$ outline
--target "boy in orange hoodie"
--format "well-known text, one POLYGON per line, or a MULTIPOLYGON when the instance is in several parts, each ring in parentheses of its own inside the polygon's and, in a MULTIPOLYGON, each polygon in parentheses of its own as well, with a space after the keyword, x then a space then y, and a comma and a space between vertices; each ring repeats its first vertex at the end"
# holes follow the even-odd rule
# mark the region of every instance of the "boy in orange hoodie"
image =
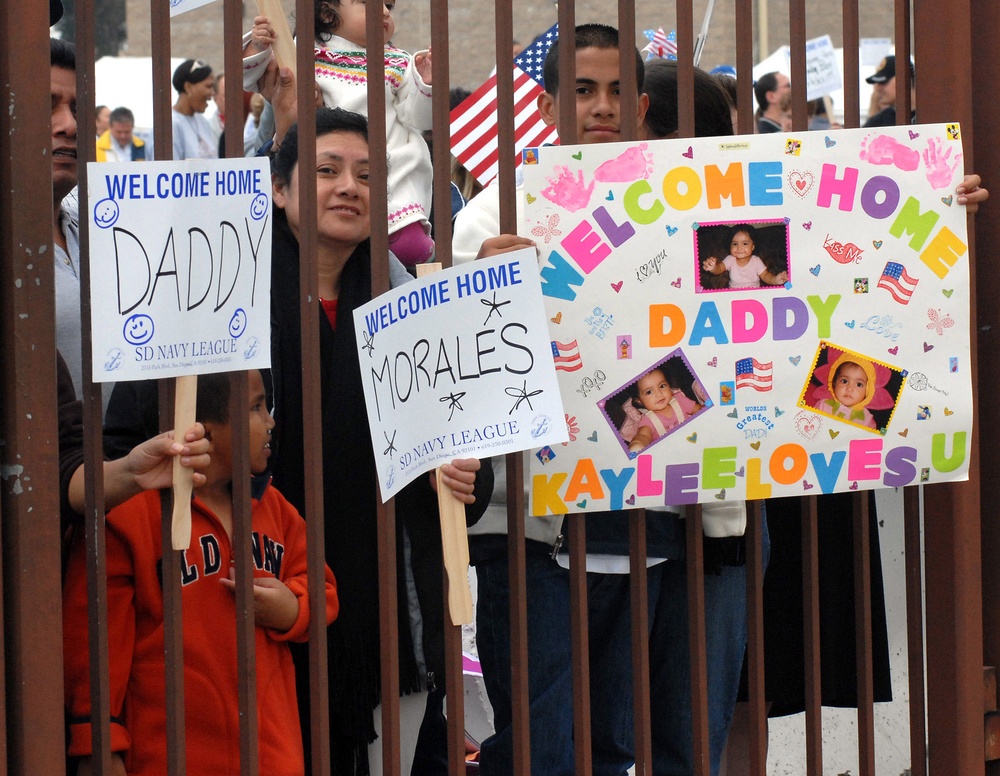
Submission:
MULTIPOLYGON (((206 483, 196 489, 192 504, 192 537, 190 547, 181 553, 187 772, 192 776, 239 775, 235 584, 231 495, 232 437, 229 419, 229 375, 203 375, 199 380, 197 415, 212 443, 211 463, 205 471, 206 483)), ((260 772, 280 776, 302 776, 304 769, 292 660, 287 642, 307 639, 310 612, 306 580, 306 526, 300 515, 269 482, 266 472, 274 421, 268 412, 260 372, 249 373, 249 446, 253 484, 252 527, 260 772)), ((166 763, 161 517, 159 492, 146 490, 114 509, 107 516, 108 629, 111 696, 111 740, 116 772, 137 776, 162 773, 166 763)), ((85 546, 81 535, 72 550, 64 588, 64 648, 70 755, 84 757, 80 773, 89 772, 91 749, 90 694, 85 546)), ((339 607, 333 573, 326 567, 326 623, 335 620, 339 607)))

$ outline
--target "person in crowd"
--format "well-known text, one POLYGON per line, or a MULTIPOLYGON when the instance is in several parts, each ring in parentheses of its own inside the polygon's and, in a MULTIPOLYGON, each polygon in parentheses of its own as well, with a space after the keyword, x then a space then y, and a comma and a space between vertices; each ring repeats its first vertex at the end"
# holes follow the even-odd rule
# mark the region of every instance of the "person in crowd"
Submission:
MULTIPOLYGON (((568 575, 560 517, 532 518, 526 525, 529 702, 532 769, 549 774, 575 774, 573 746, 571 656, 568 575)), ((593 773, 623 775, 633 762, 632 699, 627 514, 611 512, 587 514, 588 572, 600 566, 605 573, 587 573, 590 660, 593 773)), ((647 512, 651 688, 654 773, 693 772, 688 641, 685 547, 683 522, 675 510, 647 512)), ((497 488, 486 518, 470 532, 470 550, 478 577, 477 643, 497 732, 481 745, 481 770, 486 775, 512 772, 511 644, 508 627, 510 607, 506 527, 506 484, 497 488)), ((745 512, 742 503, 725 503, 706 518, 706 569, 706 610, 709 653, 711 748, 714 763, 718 763, 735 697, 745 642, 745 575, 740 563, 745 512)), ((584 143, 620 140, 622 118, 619 100, 619 37, 615 28, 591 24, 576 29, 576 82, 568 93, 575 96, 578 141, 584 143)), ((456 223, 454 259, 457 263, 532 244, 528 239, 499 233, 499 187, 490 185, 461 211, 456 223)), ((539 109, 546 124, 558 124, 560 91, 557 43, 548 53, 544 67, 546 91, 539 99, 539 109)), ((646 117, 649 136, 671 136, 678 127, 649 129, 642 59, 637 52, 638 121, 646 117)), ((733 133, 729 105, 720 88, 708 80, 721 108, 721 122, 726 134, 733 133)), ((676 88, 672 107, 661 112, 676 114, 676 88)))
POLYGON ((133 134, 135 120, 132 111, 126 107, 118 107, 111 112, 109 128, 97 139, 96 156, 96 162, 117 161, 142 161, 152 159, 144 142, 133 134))
POLYGON ((754 93, 758 104, 757 119, 757 132, 761 134, 770 133, 775 133, 783 131, 781 121, 782 116, 780 103, 783 95, 790 90, 790 82, 787 76, 780 72, 774 71, 761 76, 754 85, 754 93))
MULTIPOLYGON (((895 126, 897 122, 896 105, 896 55, 889 55, 883 59, 875 73, 866 78, 866 82, 873 86, 874 101, 877 102, 878 112, 870 116, 863 126, 867 128, 872 127, 895 126)), ((911 115, 911 123, 915 121, 916 107, 915 74, 912 60, 910 61, 911 115)))
MULTIPOLYGON (((428 150, 420 133, 431 128, 432 58, 429 50, 412 55, 391 45, 395 24, 391 11, 394 3, 388 2, 383 5, 383 32, 384 56, 375 69, 381 79, 385 70, 387 151, 389 156, 388 207, 390 249, 407 266, 429 261, 434 252, 429 216, 431 205, 432 167, 428 150)), ((367 115, 367 104, 366 5, 364 0, 317 0, 315 7, 315 26, 316 82, 326 106, 342 108, 367 115)), ((244 37, 244 88, 256 90, 258 81, 270 57, 275 34, 269 19, 256 17, 252 31, 244 37)))
POLYGON ((100 138, 109 128, 110 124, 110 117, 111 109, 105 105, 98 105, 95 109, 95 122, 96 138, 100 138))
POLYGON ((218 159, 218 144, 217 135, 204 115, 208 105, 214 94, 215 77, 210 66, 201 60, 188 59, 181 63, 172 74, 172 85, 179 95, 172 110, 173 160, 202 159, 218 159))
MULTIPOLYGON (((212 444, 212 458, 193 497, 191 543, 183 555, 182 587, 183 628, 186 693, 199 699, 185 708, 185 739, 189 769, 198 773, 235 774, 240 771, 239 705, 236 696, 238 681, 232 488, 234 450, 230 414, 230 375, 218 373, 200 377, 196 414, 212 444)), ((306 527, 302 518, 266 477, 274 421, 267 410, 262 374, 254 369, 250 374, 244 405, 249 413, 248 454, 253 485, 251 528, 254 537, 253 584, 259 762, 262 773, 300 776, 304 769, 290 641, 306 640, 311 614, 307 580, 306 527)), ((162 509, 158 490, 145 490, 107 514, 107 615, 111 708, 111 744, 116 771, 136 776, 161 773, 167 757, 164 655, 163 546, 161 536, 162 509)), ((64 586, 64 651, 70 756, 83 757, 82 773, 89 773, 92 750, 86 542, 80 534, 72 545, 64 586)), ((328 566, 325 570, 324 618, 329 625, 339 609, 335 580, 328 566)))

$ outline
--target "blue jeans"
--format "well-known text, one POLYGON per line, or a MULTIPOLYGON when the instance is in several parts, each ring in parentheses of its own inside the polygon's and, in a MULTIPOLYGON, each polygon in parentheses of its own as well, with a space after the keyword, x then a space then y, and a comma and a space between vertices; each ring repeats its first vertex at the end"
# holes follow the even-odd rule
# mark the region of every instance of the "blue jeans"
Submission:
MULTIPOLYGON (((531 771, 539 776, 574 776, 571 654, 568 572, 549 556, 550 547, 528 539, 526 546, 529 716, 531 771)), ((477 616, 477 647, 489 699, 493 708, 495 734, 481 743, 480 770, 483 776, 509 776, 513 771, 512 707, 511 699, 510 596, 506 535, 470 536, 470 554, 477 573, 478 587, 477 616)))
MULTIPOLYGON (((648 569, 650 691, 653 768, 654 776, 689 776, 693 770, 686 560, 666 561, 648 569)), ((631 669, 630 593, 628 575, 588 574, 592 737, 595 776, 622 776, 634 762, 633 699, 631 669)), ((722 566, 721 573, 704 575, 711 774, 717 776, 735 704, 747 638, 746 611, 746 566, 722 566)), ((763 536, 765 568, 769 553, 769 540, 765 522, 763 536)))

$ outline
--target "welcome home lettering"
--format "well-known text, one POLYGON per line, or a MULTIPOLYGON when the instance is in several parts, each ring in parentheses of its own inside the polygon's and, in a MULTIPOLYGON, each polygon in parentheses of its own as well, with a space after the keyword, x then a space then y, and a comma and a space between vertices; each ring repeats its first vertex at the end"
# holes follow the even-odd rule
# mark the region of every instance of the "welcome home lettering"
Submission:
POLYGON ((383 419, 383 408, 397 408, 422 390, 435 390, 439 384, 453 385, 503 371, 518 375, 528 374, 534 366, 534 358, 524 338, 529 328, 520 321, 503 321, 502 313, 492 317, 487 309, 491 299, 499 301, 494 292, 522 284, 520 262, 513 261, 484 269, 473 266, 464 271, 416 289, 399 288, 392 298, 365 317, 367 335, 374 340, 378 332, 418 315, 425 310, 466 298, 479 298, 483 303, 484 323, 481 327, 463 326, 453 337, 418 338, 410 348, 383 357, 370 367, 369 373, 378 419, 383 419))
MULTIPOLYGON (((572 301, 576 298, 576 289, 592 271, 636 234, 636 226, 657 223, 670 212, 684 212, 700 206, 713 210, 722 209, 724 200, 728 208, 770 208, 783 206, 784 200, 782 184, 786 172, 782 161, 733 162, 723 170, 715 164, 707 164, 700 171, 688 165, 669 168, 662 178, 659 192, 645 179, 632 183, 623 194, 622 205, 627 218, 619 224, 603 204, 597 207, 560 240, 562 252, 553 250, 541 271, 542 289, 544 296, 572 301)), ((832 164, 823 164, 819 180, 816 207, 851 212, 859 208, 871 219, 884 220, 896 215, 888 231, 896 239, 909 238, 908 245, 934 274, 943 279, 968 248, 946 225, 936 229, 941 214, 931 208, 925 208, 917 198, 909 196, 903 201, 898 182, 885 175, 872 175, 861 185, 862 171, 854 167, 839 168, 832 164)))

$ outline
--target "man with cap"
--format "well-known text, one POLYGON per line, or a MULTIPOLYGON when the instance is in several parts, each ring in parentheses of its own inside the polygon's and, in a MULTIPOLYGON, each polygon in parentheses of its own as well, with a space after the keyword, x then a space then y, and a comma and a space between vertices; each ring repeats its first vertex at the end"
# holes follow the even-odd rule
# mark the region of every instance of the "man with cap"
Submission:
POLYGON ((179 95, 172 112, 173 144, 173 160, 198 159, 218 159, 217 136, 204 115, 208 102, 214 95, 215 78, 209 65, 200 60, 187 59, 173 72, 172 83, 179 95))
MULTIPOLYGON (((877 71, 865 80, 868 84, 873 85, 880 111, 868 119, 863 126, 866 128, 873 127, 892 126, 896 124, 896 59, 895 55, 889 55, 882 60, 877 71)), ((911 124, 915 116, 915 83, 913 62, 910 62, 911 110, 911 124)))

